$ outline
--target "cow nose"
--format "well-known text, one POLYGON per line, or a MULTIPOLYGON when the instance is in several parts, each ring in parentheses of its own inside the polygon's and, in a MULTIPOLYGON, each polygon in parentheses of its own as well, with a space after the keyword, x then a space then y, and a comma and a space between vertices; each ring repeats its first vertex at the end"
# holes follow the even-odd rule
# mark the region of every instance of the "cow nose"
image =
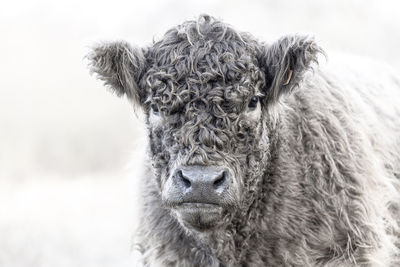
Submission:
POLYGON ((219 171, 198 171, 191 169, 187 169, 185 170, 180 170, 177 172, 177 176, 184 188, 188 189, 193 188, 202 188, 212 190, 220 190, 224 188, 226 183, 226 171, 223 170, 219 171))
POLYGON ((184 196, 184 200, 188 202, 218 202, 218 199, 223 196, 224 192, 228 189, 229 183, 229 173, 226 168, 213 166, 184 166, 186 167, 177 168, 174 176, 176 185, 184 196))

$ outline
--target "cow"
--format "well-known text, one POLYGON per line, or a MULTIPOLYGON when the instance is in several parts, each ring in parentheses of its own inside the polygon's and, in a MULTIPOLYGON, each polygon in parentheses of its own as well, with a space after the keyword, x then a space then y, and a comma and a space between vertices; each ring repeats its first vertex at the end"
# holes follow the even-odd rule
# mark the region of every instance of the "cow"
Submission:
POLYGON ((104 42, 94 46, 88 55, 90 70, 119 96, 125 96, 145 115, 148 145, 145 169, 140 179, 143 209, 136 242, 144 266, 399 266, 399 232, 400 122, 400 80, 393 70, 383 65, 354 57, 330 58, 313 37, 296 34, 284 36, 273 42, 261 42, 248 33, 238 31, 228 24, 209 15, 201 15, 196 19, 187 21, 167 31, 161 39, 144 48, 136 47, 124 41, 104 42))

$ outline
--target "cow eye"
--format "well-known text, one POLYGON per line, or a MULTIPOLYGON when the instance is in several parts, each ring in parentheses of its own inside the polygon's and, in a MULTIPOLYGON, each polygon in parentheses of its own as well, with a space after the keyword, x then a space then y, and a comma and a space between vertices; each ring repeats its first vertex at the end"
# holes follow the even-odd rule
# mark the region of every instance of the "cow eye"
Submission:
POLYGON ((158 114, 159 113, 159 109, 158 109, 157 105, 153 104, 151 104, 151 108, 154 114, 158 114))
POLYGON ((255 97, 252 97, 248 105, 248 108, 251 109, 255 109, 257 106, 259 101, 259 97, 257 96, 253 96, 255 97))

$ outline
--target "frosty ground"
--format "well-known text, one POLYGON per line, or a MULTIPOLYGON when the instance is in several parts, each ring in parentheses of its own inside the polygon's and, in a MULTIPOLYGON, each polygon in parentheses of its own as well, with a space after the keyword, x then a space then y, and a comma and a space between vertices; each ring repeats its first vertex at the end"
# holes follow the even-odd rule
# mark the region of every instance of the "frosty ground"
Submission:
POLYGON ((131 233, 135 226, 134 223, 136 199, 132 182, 122 174, 114 175, 116 179, 111 180, 107 177, 76 177, 76 179, 63 179, 45 178, 19 183, 0 183, 0 266, 9 267, 32 266, 53 267, 80 266, 91 267, 132 266, 133 259, 130 251, 131 233))

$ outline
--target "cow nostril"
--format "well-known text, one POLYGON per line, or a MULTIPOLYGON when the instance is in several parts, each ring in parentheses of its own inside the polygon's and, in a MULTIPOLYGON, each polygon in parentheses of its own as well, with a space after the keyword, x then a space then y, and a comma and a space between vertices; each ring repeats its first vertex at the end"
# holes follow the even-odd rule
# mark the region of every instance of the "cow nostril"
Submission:
POLYGON ((183 184, 185 188, 189 188, 191 187, 191 183, 189 179, 188 179, 183 175, 182 171, 178 171, 177 174, 178 178, 182 181, 182 185, 183 184))
POLYGON ((215 188, 217 188, 221 186, 225 183, 226 177, 226 173, 224 172, 226 171, 222 172, 222 174, 218 177, 217 178, 214 182, 213 184, 215 188))
POLYGON ((184 185, 186 188, 190 188, 191 186, 191 182, 189 180, 182 176, 182 180, 184 185))

